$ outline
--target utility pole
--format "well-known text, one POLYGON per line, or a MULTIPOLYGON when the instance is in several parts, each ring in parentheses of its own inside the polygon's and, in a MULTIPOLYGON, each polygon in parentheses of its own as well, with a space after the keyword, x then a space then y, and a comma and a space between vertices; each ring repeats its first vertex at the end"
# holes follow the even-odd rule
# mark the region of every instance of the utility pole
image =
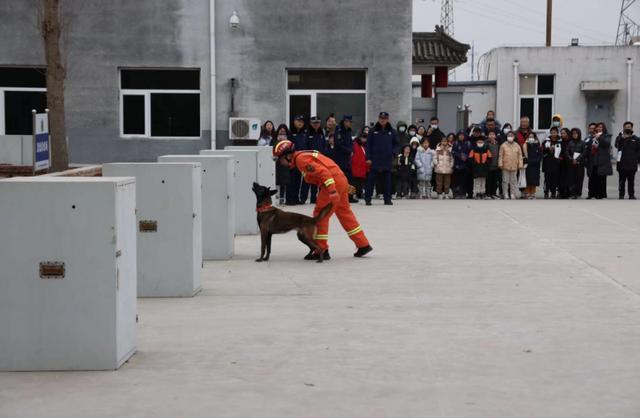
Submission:
POLYGON ((552 41, 552 0, 547 0, 547 6, 546 27, 546 47, 551 47, 552 41))
POLYGON ((475 81, 474 75, 475 67, 475 43, 476 42, 472 41, 471 56, 471 80, 474 81, 475 81))

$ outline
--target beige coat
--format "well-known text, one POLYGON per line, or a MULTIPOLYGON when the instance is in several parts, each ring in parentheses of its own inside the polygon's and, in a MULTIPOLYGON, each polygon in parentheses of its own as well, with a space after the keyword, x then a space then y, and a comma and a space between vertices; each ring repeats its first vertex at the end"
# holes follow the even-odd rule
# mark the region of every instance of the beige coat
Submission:
POLYGON ((434 170, 436 174, 449 174, 453 173, 454 161, 452 151, 452 147, 448 143, 442 142, 437 145, 434 162, 434 170))
POLYGON ((498 165, 500 169, 508 171, 517 171, 523 168, 523 154, 522 149, 519 144, 515 141, 511 143, 507 141, 501 145, 499 152, 499 156, 498 165))

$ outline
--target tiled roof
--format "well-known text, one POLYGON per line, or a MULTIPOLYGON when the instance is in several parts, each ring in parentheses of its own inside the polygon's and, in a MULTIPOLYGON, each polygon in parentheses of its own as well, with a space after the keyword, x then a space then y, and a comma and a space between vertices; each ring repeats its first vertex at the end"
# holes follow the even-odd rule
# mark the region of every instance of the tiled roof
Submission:
POLYGON ((457 41, 444 32, 441 26, 436 26, 435 32, 413 32, 413 50, 412 54, 413 64, 426 65, 459 66, 467 61, 467 53, 470 48, 469 44, 464 44, 457 41))

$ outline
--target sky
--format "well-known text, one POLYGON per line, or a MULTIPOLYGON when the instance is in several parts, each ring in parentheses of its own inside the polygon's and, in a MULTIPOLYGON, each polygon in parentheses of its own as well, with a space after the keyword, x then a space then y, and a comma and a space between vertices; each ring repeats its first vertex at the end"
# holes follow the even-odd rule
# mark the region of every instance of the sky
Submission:
MULTIPOLYGON (((475 43, 476 66, 480 56, 493 48, 501 46, 524 46, 545 45, 546 0, 454 0, 454 39, 469 44, 475 43)), ((554 0, 552 45, 569 45, 572 38, 579 38, 580 44, 589 45, 614 44, 616 36, 621 0, 554 0)), ((435 26, 440 20, 441 0, 413 0, 413 31, 433 31, 435 26)), ((471 80, 471 54, 469 53, 468 62, 456 70, 456 81, 471 80)), ((635 2, 630 13, 636 22, 640 22, 640 2, 635 2)))

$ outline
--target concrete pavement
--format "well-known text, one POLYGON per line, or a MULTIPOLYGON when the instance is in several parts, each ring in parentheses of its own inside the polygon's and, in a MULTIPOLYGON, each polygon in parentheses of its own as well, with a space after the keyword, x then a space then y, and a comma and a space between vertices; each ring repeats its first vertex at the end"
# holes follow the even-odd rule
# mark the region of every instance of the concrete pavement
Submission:
POLYGON ((356 207, 356 211, 375 250, 368 259, 353 259, 351 242, 333 221, 330 240, 333 260, 323 264, 301 261, 305 251, 293 234, 274 237, 272 262, 255 264, 259 249, 259 237, 239 237, 236 242, 237 255, 232 261, 205 263, 204 292, 192 299, 139 299, 138 353, 117 372, 29 373, 0 373, 0 417, 519 417, 640 417, 640 203, 626 201, 449 201, 402 201, 393 206, 356 207))

